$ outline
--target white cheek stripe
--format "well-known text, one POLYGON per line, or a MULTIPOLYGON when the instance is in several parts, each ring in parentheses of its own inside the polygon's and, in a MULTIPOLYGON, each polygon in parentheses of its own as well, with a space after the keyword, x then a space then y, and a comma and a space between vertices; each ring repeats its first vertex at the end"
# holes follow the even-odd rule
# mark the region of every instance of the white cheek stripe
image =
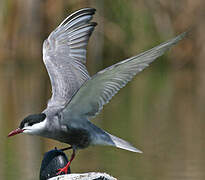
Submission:
POLYGON ((24 131, 24 133, 34 135, 40 135, 43 130, 45 129, 46 125, 46 118, 45 120, 39 123, 33 125, 29 127, 29 126, 26 127, 24 131))

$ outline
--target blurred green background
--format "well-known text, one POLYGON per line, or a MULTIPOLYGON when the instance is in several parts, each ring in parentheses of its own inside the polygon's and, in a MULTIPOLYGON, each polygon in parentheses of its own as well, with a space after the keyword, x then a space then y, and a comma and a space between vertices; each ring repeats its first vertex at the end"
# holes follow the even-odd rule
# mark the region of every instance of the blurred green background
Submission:
POLYGON ((201 0, 151 0, 129 0, 117 0, 113 1, 107 0, 14 0, 0 0, 0 7, 0 180, 31 180, 38 179, 41 161, 45 152, 55 147, 64 147, 66 146, 55 141, 32 136, 21 135, 8 139, 7 134, 19 125, 20 121, 27 115, 40 112, 44 109, 51 94, 49 79, 42 60, 42 42, 57 25, 68 15, 78 9, 85 7, 95 7, 97 11, 94 19, 98 24, 90 40, 87 61, 89 71, 91 75, 104 68, 152 47, 192 27, 193 28, 189 36, 156 61, 117 94, 93 122, 111 133, 127 140, 145 153, 138 154, 110 147, 93 147, 79 152, 71 167, 73 173, 96 171, 106 172, 120 179, 127 180, 194 180, 205 180, 205 139, 204 122, 205 112, 204 108, 205 102, 205 14, 205 1, 201 0))

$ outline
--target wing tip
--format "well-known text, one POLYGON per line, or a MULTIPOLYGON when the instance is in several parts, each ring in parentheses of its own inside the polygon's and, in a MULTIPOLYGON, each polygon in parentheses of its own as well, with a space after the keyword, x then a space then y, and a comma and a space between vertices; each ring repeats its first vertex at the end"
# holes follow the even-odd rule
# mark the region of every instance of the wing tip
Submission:
POLYGON ((179 34, 173 38, 159 45, 159 46, 163 44, 168 44, 166 46, 169 44, 168 48, 169 47, 170 47, 176 44, 183 39, 189 34, 191 30, 188 30, 179 34))
POLYGON ((95 14, 96 9, 94 8, 86 7, 88 8, 83 8, 75 11, 72 13, 66 18, 61 22, 57 28, 65 24, 66 24, 66 22, 70 21, 70 20, 75 18, 76 17, 80 15, 84 15, 82 14, 86 15, 84 14, 88 15, 88 14, 92 16, 95 14))
POLYGON ((176 39, 176 43, 177 42, 181 40, 187 36, 189 34, 190 30, 183 32, 175 37, 174 39, 176 39))
POLYGON ((96 12, 96 9, 91 7, 87 7, 82 9, 85 9, 92 12, 96 12))
POLYGON ((96 26, 99 24, 96 22, 90 22, 90 25, 95 27, 96 26))
MULTIPOLYGON (((94 14, 96 11, 96 9, 95 8, 87 7, 86 8, 82 8, 78 10, 74 11, 73 15, 76 14, 87 12, 92 13, 90 14, 94 14)), ((72 15, 72 14, 71 13, 71 15, 72 15)))

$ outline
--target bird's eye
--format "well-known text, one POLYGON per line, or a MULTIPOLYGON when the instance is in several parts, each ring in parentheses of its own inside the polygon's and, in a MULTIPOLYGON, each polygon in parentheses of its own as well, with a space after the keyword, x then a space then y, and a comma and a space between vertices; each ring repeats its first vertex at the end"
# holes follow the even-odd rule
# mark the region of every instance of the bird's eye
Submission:
POLYGON ((28 125, 29 126, 33 126, 31 125, 35 124, 30 122, 28 125))

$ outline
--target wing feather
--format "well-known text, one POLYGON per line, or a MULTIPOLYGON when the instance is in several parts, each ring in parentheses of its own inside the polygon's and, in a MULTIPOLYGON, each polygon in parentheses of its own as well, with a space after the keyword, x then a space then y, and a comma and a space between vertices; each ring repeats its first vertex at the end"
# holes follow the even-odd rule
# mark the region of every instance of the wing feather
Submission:
POLYGON ((49 36, 44 42, 43 47, 43 60, 48 72, 51 81, 52 89, 52 96, 48 103, 47 109, 52 107, 52 111, 58 111, 65 107, 65 105, 69 102, 71 98, 82 85, 86 81, 90 78, 87 70, 85 65, 86 63, 86 51, 89 38, 93 31, 96 25, 96 22, 90 22, 96 10, 92 8, 86 8, 78 11, 72 14, 65 19, 49 36))
POLYGON ((75 119, 84 119, 90 118, 94 116, 102 110, 103 106, 109 102, 113 96, 133 78, 137 73, 141 72, 144 68, 148 67, 150 63, 163 54, 172 46, 182 39, 186 35, 186 31, 176 37, 151 49, 129 59, 122 61, 103 70, 99 72, 86 82, 78 91, 74 96, 71 101, 63 111, 63 113, 66 113, 66 117, 69 117, 75 119))

